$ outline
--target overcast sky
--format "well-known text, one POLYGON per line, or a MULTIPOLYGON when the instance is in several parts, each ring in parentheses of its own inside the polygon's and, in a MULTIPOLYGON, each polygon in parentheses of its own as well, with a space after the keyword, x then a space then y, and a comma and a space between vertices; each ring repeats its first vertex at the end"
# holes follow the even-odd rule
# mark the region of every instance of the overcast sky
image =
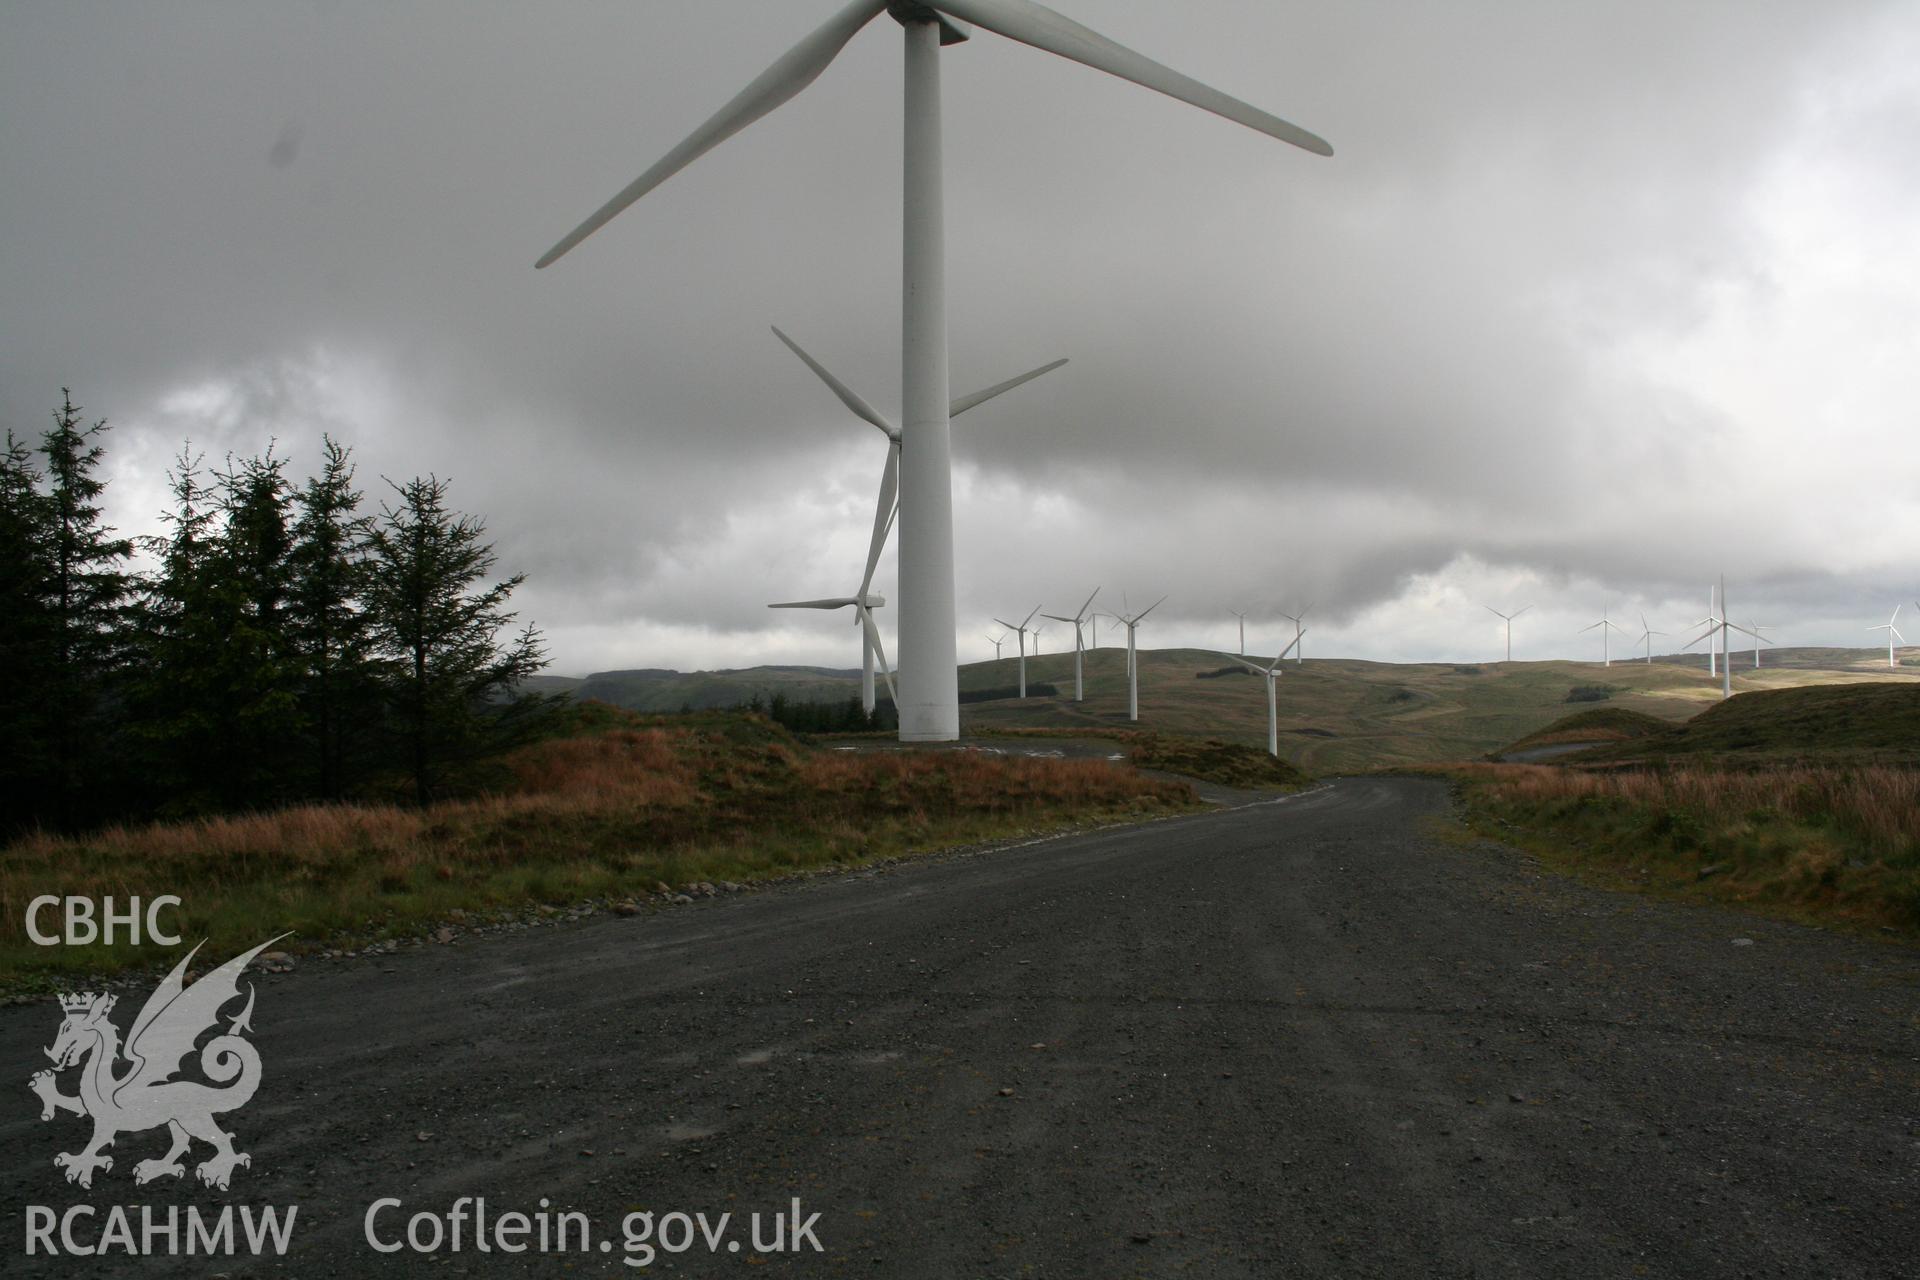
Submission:
MULTIPOLYGON (((1724 571, 1736 620, 1758 619, 1784 643, 1871 645, 1866 630, 1920 587, 1920 5, 1887 3, 1293 3, 1286 0, 1059 0, 1062 10, 1114 39, 1329 138, 1329 160, 984 31, 943 55, 953 387, 958 394, 1063 355, 1071 364, 958 420, 954 474, 962 660, 991 656, 991 617, 1169 596, 1140 643, 1232 646, 1231 608, 1249 610, 1249 650, 1272 649, 1280 611, 1314 601, 1307 653, 1401 660, 1497 657, 1501 624, 1481 607, 1519 608, 1515 657, 1586 656, 1601 609, 1687 639, 1724 571)), ((452 479, 455 505, 482 515, 559 672, 859 660, 848 615, 768 613, 769 600, 848 593, 857 585, 884 448, 769 334, 774 322, 888 411, 899 393, 900 36, 882 17, 796 100, 689 168, 545 272, 533 260, 839 6, 839 0, 579 3, 0 3, 0 424, 37 436, 64 386, 110 423, 110 511, 126 532, 154 530, 169 461, 188 437, 213 460, 278 442, 304 476, 325 430, 353 447, 366 489, 429 470, 452 479)))

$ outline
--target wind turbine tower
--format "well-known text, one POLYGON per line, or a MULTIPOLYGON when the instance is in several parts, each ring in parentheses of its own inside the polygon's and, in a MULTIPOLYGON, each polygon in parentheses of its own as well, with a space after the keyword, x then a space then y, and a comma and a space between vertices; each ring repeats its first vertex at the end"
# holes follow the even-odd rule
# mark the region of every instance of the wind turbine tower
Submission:
POLYGON ((1303 645, 1304 629, 1301 622, 1313 606, 1310 602, 1306 607, 1302 608, 1297 616, 1283 613, 1279 615, 1295 623, 1296 631, 1295 642, 1292 648, 1296 661, 1296 665, 1303 663, 1304 651, 1303 645))
POLYGON ((1901 607, 1897 605, 1887 624, 1877 624, 1867 629, 1872 630, 1887 630, 1888 650, 1888 661, 1890 669, 1897 669, 1896 652, 1896 640, 1901 644, 1905 644, 1905 638, 1898 630, 1895 624, 1901 607))
POLYGON ((1026 695, 1025 639, 1028 633, 1027 625, 1039 611, 1038 605, 1019 625, 995 618, 996 623, 1017 634, 1019 642, 1019 697, 1024 699, 1026 695))
POLYGON ((1088 610, 1099 589, 1096 587, 1076 614, 1070 617, 1058 615, 1041 615, 1053 620, 1071 624, 1074 628, 1074 654, 1075 688, 1074 701, 1079 702, 1084 700, 1083 687, 1083 661, 1082 628, 1088 617, 1088 610))
POLYGON ((1651 665, 1651 637, 1656 636, 1667 636, 1669 633, 1655 631, 1650 628, 1643 612, 1642 614, 1643 632, 1641 639, 1646 645, 1646 664, 1651 665))
POLYGON ((1611 663, 1610 657, 1609 634, 1611 630, 1622 630, 1615 624, 1611 623, 1607 615, 1607 611, 1603 610, 1602 620, 1581 629, 1577 634, 1583 634, 1588 631, 1598 628, 1602 630, 1603 642, 1603 666, 1610 667, 1611 663))
POLYGON ((1263 668, 1240 658, 1235 658, 1243 667, 1264 677, 1269 715, 1268 738, 1268 748, 1271 755, 1278 757, 1277 714, 1276 683, 1280 673, 1279 668, 1285 656, 1296 648, 1300 640, 1298 633, 1294 640, 1267 666, 1263 668))
POLYGON ((1138 614, 1130 616, 1118 615, 1118 620, 1126 627, 1129 688, 1129 721, 1137 721, 1138 715, 1136 638, 1135 634, 1138 624, 1167 598, 1163 596, 1152 605, 1138 614))
POLYGON ((1531 604, 1511 614, 1507 614, 1488 606, 1483 606, 1496 615, 1502 618, 1505 622, 1506 654, 1505 662, 1511 663, 1511 630, 1513 620, 1530 610, 1531 604))
MULTIPOLYGON (((1708 629, 1687 644, 1688 649, 1702 639, 1716 636, 1726 660, 1719 664, 1723 690, 1723 700, 1731 698, 1731 686, 1730 681, 1731 665, 1729 645, 1730 639, 1729 632, 1736 630, 1749 635, 1754 634, 1746 628, 1732 623, 1723 616, 1708 619, 1708 629)), ((1719 583, 1719 603, 1723 615, 1727 612, 1724 579, 1719 583)))
POLYGON ((822 73, 856 33, 886 11, 904 27, 903 303, 902 308, 903 432, 898 636, 901 653, 900 738, 905 741, 950 741, 959 736, 945 265, 940 59, 941 47, 965 41, 979 27, 1171 96, 1316 154, 1333 153, 1324 139, 1141 56, 1031 0, 852 0, 780 58, 703 124, 543 255, 535 266, 545 268, 681 169, 796 95, 822 73))
POLYGON ((1244 624, 1247 613, 1230 609, 1226 611, 1238 619, 1239 631, 1239 645, 1237 653, 1243 658, 1245 654, 1245 645, 1244 624))
POLYGON ((1006 637, 1004 634, 999 637, 988 636, 988 638, 995 648, 996 652, 995 661, 1001 660, 1002 656, 1002 647, 1006 637))

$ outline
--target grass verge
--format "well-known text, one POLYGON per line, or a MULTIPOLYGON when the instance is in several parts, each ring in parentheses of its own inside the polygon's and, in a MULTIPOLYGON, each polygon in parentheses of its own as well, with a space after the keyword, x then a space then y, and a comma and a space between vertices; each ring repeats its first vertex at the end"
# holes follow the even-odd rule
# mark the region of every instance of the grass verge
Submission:
POLYGON ((37 835, 14 843, 0 857, 0 988, 39 990, 76 975, 145 967, 166 949, 125 945, 37 947, 24 934, 26 904, 40 894, 117 899, 173 894, 183 899, 178 930, 186 939, 213 938, 215 952, 230 952, 289 929, 297 934, 290 948, 415 934, 451 912, 617 896, 703 881, 748 881, 999 839, 1182 811, 1199 804, 1191 789, 1100 760, 1035 759, 960 753, 848 753, 813 750, 762 717, 721 713, 654 718, 599 709, 587 734, 536 743, 508 757, 493 790, 423 810, 377 805, 310 806, 189 822, 110 828, 79 839, 37 835))
POLYGON ((1440 770, 1457 783, 1466 825, 1482 835, 1521 846, 1566 869, 1593 872, 1613 883, 1686 898, 1733 903, 1804 921, 1869 926, 1920 939, 1920 770, 1911 766, 1788 766, 1737 769, 1697 766, 1629 771, 1599 771, 1548 765, 1474 764, 1440 770))
POLYGON ((1112 741, 1123 747, 1130 763, 1139 768, 1167 772, 1232 788, 1293 790, 1309 785, 1312 777, 1288 761, 1244 744, 1214 739, 1136 730, 1011 728, 992 732, 989 737, 1056 739, 1096 739, 1112 741))

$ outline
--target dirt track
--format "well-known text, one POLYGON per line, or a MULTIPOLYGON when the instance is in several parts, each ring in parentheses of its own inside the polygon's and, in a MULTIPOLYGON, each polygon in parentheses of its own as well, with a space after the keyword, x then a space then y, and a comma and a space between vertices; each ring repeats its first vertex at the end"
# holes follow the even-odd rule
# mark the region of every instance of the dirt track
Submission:
MULTIPOLYGON (((25 1086, 60 1018, 52 1003, 0 1012, 0 1051, 18 1085, 0 1121, 8 1274, 170 1274, 166 1263, 21 1257, 24 1204, 299 1204, 293 1248, 284 1260, 177 1263, 182 1275, 631 1274, 620 1255, 374 1254, 361 1239, 365 1206, 382 1195, 440 1213, 468 1194, 505 1209, 580 1208, 615 1239, 624 1212, 775 1210, 801 1197, 825 1252, 771 1257, 765 1271, 868 1276, 1914 1276, 1920 1244, 1920 952, 1588 889, 1495 846, 1462 847, 1429 837, 1421 820, 1446 808, 1438 784, 1370 778, 1271 804, 802 884, 664 911, 261 978, 254 1026, 267 1075, 254 1102, 226 1119, 253 1160, 227 1196, 172 1182, 135 1188, 131 1165, 165 1146, 159 1132, 124 1136, 90 1194, 65 1184, 50 1159, 85 1133, 71 1115, 44 1124, 25 1086)), ((653 1263, 681 1274, 755 1274, 703 1249, 653 1263)))

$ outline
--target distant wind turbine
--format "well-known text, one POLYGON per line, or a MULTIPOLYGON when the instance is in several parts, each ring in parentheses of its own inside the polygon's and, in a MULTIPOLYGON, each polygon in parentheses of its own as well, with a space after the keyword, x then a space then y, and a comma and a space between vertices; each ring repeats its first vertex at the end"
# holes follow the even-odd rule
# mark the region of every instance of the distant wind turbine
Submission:
POLYGON ((1588 631, 1598 628, 1602 630, 1603 642, 1603 666, 1611 667, 1609 642, 1609 634, 1611 630, 1622 630, 1623 635, 1627 634, 1624 630, 1611 622, 1607 615, 1607 610, 1603 610, 1602 620, 1581 629, 1575 634, 1583 634, 1588 631))
POLYGON ((1087 612, 1099 590, 1097 586, 1074 616, 1068 617, 1057 615, 1042 615, 1050 619, 1070 624, 1074 627, 1075 691, 1074 698, 1076 702, 1083 701, 1083 661, 1082 628, 1087 618, 1087 612))
POLYGON ((1138 614, 1130 616, 1119 615, 1118 620, 1126 627, 1129 688, 1129 721, 1138 720, 1136 629, 1139 623, 1165 600, 1164 596, 1138 614))
POLYGON ((1651 665, 1651 637, 1656 636, 1666 636, 1670 633, 1654 631, 1648 625, 1644 613, 1642 613, 1643 633, 1641 639, 1646 645, 1646 664, 1651 665))
POLYGON ((1868 630, 1886 630, 1888 634, 1888 661, 1890 669, 1897 669, 1895 643, 1897 639, 1900 644, 1905 644, 1905 639, 1895 625, 1901 606, 1897 605, 1887 624, 1879 624, 1869 627, 1868 630))
POLYGON ((1269 713, 1268 748, 1271 755, 1278 757, 1277 708, 1276 683, 1279 673, 1278 669, 1285 656, 1296 648, 1301 637, 1297 634, 1295 640, 1277 655, 1271 664, 1263 668, 1240 658, 1235 659, 1245 668, 1264 677, 1269 713))
POLYGON ((1041 650, 1040 637, 1046 626, 1047 625, 1043 623, 1038 626, 1034 627, 1031 632, 1034 640, 1034 657, 1041 656, 1041 650))
MULTIPOLYGON (((1717 636, 1722 652, 1727 654, 1727 660, 1720 664, 1724 700, 1731 697, 1731 666, 1729 644, 1730 640, 1729 631, 1738 631, 1749 635, 1753 634, 1747 628, 1731 623, 1725 616, 1707 619, 1708 628, 1684 647, 1690 648, 1702 639, 1717 636)), ((1719 605, 1723 615, 1727 612, 1724 579, 1719 583, 1719 605)))
POLYGON ((1511 663, 1511 629, 1513 620, 1530 610, 1531 604, 1511 614, 1507 614, 1488 606, 1482 606, 1505 621, 1506 649, 1506 661, 1511 663))
MULTIPOLYGON (((1715 589, 1710 584, 1710 601, 1708 615, 1695 625, 1711 626, 1721 621, 1717 612, 1719 606, 1716 602, 1715 589)), ((1709 666, 1710 676, 1717 675, 1718 638, 1716 634, 1715 642, 1709 646, 1709 666)))
POLYGON ((1303 641, 1304 631, 1302 620, 1314 606, 1311 601, 1306 607, 1300 609, 1298 614, 1294 615, 1282 613, 1281 616, 1295 623, 1296 631, 1295 643, 1292 647, 1296 660, 1296 665, 1300 665, 1303 661, 1304 653, 1303 641))
POLYGON ((871 582, 885 533, 885 526, 877 524, 860 588, 853 596, 778 603, 767 606, 776 609, 807 609, 830 610, 851 607, 855 610, 855 623, 863 630, 861 699, 863 711, 871 717, 875 709, 875 660, 877 654, 881 673, 885 679, 890 699, 895 697, 893 681, 887 666, 884 648, 871 610, 885 604, 884 598, 870 593, 871 582))
POLYGON ((1244 658, 1245 652, 1245 646, 1244 623, 1247 616, 1246 612, 1229 609, 1226 611, 1239 620, 1239 643, 1238 654, 1244 658))
POLYGON ((549 265, 675 173, 795 96, 816 79, 859 31, 889 11, 905 30, 902 359, 904 422, 914 441, 904 459, 898 634, 904 663, 899 736, 904 741, 950 741, 959 737, 955 610, 940 77, 940 48, 969 39, 974 25, 1176 98, 1319 155, 1332 155, 1332 148, 1316 135, 1158 64, 1031 0, 852 0, 747 85, 714 115, 539 258, 536 268, 549 265))
POLYGON ((1019 636, 1019 698, 1026 698, 1026 662, 1025 641, 1028 634, 1027 625, 1039 611, 1040 606, 1036 606, 1019 625, 995 617, 995 622, 1019 636))
POLYGON ((1760 623, 1750 621, 1751 629, 1750 633, 1754 638, 1753 665, 1756 670, 1761 668, 1761 643, 1773 643, 1773 641, 1763 635, 1764 629, 1760 623))
POLYGON ((994 645, 996 652, 995 662, 1001 660, 1002 654, 1002 648, 1006 635, 1004 633, 999 637, 988 636, 989 641, 994 645))

